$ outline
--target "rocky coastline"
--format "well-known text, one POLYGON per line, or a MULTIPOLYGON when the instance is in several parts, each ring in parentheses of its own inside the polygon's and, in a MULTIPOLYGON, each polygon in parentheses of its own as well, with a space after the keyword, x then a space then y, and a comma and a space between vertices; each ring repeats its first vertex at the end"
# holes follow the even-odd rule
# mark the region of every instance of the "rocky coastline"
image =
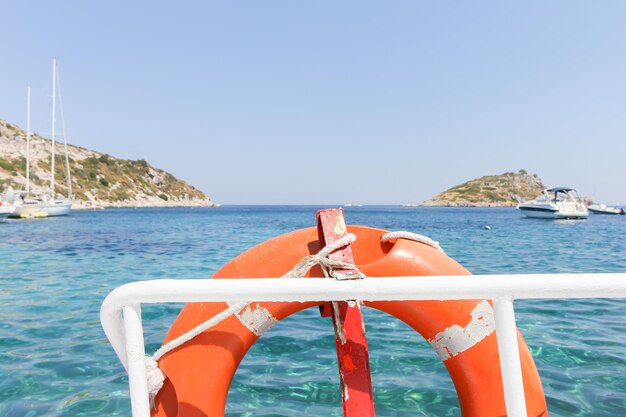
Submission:
MULTIPOLYGON (((72 209, 126 208, 151 207, 215 207, 220 206, 200 190, 167 172, 152 166, 144 160, 128 160, 114 157, 110 155, 68 144, 68 152, 72 193, 74 202, 72 209)), ((26 131, 0 118, 0 194, 11 187, 19 193, 26 188, 26 131)), ((31 137, 30 156, 31 160, 30 167, 31 189, 34 193, 48 191, 51 173, 51 141, 33 133, 31 137)), ((57 152, 55 163, 56 192, 64 196, 68 195, 67 171, 63 145, 57 143, 57 152)))
POLYGON ((509 172, 502 174, 484 176, 455 186, 421 203, 402 204, 407 207, 515 207, 520 203, 534 198, 541 194, 545 187, 540 177, 535 174, 530 174, 523 169, 516 172, 509 172))

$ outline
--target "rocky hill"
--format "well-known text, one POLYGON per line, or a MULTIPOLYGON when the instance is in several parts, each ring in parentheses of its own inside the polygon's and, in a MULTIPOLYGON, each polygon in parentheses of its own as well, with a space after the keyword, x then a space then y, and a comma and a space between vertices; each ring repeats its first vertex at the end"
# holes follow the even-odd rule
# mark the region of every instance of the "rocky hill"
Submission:
MULTIPOLYGON (((208 207, 216 205, 203 192, 168 173, 152 166, 144 160, 133 161, 116 158, 111 156, 68 144, 71 184, 76 206, 121 207, 160 207, 189 206, 208 207)), ((26 181, 26 133, 18 127, 0 119, 0 193, 10 186, 17 190, 24 190, 26 181)), ((48 189, 50 180, 51 156, 51 141, 33 133, 31 137, 31 186, 35 191, 48 189)), ((56 191, 67 196, 67 172, 65 160, 64 145, 57 143, 55 167, 56 191)))
POLYGON ((421 204, 425 206, 468 206, 491 207, 506 207, 515 206, 521 202, 532 199, 540 195, 545 187, 537 174, 531 175, 524 170, 516 172, 509 172, 499 175, 484 176, 453 187, 433 197, 421 204))

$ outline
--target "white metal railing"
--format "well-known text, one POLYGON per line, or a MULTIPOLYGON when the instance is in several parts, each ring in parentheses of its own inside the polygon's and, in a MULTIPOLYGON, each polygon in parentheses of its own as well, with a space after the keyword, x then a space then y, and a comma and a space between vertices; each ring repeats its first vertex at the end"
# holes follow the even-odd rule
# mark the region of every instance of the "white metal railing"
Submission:
POLYGON ((119 287, 111 292, 103 302, 100 315, 103 328, 115 351, 128 373, 133 417, 149 417, 150 413, 144 360, 145 352, 141 319, 141 303, 196 302, 288 301, 299 302, 358 300, 369 301, 493 299, 496 330, 507 413, 508 417, 527 417, 517 339, 513 299, 592 298, 626 298, 626 273, 567 274, 485 275, 462 276, 370 277, 359 280, 346 280, 298 278, 159 280, 133 282, 119 287))

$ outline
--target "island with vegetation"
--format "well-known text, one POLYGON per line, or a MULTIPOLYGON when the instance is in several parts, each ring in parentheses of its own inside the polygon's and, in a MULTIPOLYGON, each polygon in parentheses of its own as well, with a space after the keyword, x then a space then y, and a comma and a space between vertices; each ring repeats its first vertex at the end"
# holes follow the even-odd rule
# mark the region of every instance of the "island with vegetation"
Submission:
MULTIPOLYGON (((71 183, 75 208, 102 207, 211 207, 217 205, 201 191, 189 184, 160 169, 153 167, 144 160, 127 160, 68 144, 71 183)), ((26 132, 15 125, 0 119, 0 193, 11 187, 16 190, 24 190, 26 182, 26 132)), ((31 187, 35 190, 43 190, 49 187, 51 168, 51 141, 35 134, 31 134, 30 171, 31 187)), ((68 190, 64 145, 57 143, 57 151, 55 159, 55 175, 57 192, 66 195, 68 190)))
POLYGON ((455 186, 435 196, 420 204, 413 204, 421 206, 475 207, 513 207, 520 203, 534 198, 542 193, 545 187, 538 175, 529 173, 523 169, 517 172, 509 172, 499 175, 487 175, 455 186))

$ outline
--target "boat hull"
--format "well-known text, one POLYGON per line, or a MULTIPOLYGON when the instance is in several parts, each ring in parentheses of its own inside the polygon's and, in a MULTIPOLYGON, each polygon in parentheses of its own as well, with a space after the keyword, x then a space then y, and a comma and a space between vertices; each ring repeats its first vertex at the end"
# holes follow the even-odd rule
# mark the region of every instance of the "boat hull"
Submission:
POLYGON ((64 216, 69 214, 72 203, 69 201, 57 201, 53 202, 45 202, 34 204, 28 204, 17 206, 14 212, 8 217, 15 218, 32 218, 45 217, 64 216))
POLYGON ((617 215, 621 215, 625 214, 624 209, 614 208, 616 207, 596 206, 587 206, 588 210, 593 213, 596 214, 617 215))
POLYGON ((531 207, 517 207, 526 217, 532 218, 551 219, 585 219, 589 216, 588 212, 582 211, 576 211, 566 212, 558 210, 551 209, 547 209, 531 207))
POLYGON ((6 206, 2 205, 4 206, 0 206, 0 221, 2 221, 7 218, 15 211, 15 207, 13 206, 6 206))

